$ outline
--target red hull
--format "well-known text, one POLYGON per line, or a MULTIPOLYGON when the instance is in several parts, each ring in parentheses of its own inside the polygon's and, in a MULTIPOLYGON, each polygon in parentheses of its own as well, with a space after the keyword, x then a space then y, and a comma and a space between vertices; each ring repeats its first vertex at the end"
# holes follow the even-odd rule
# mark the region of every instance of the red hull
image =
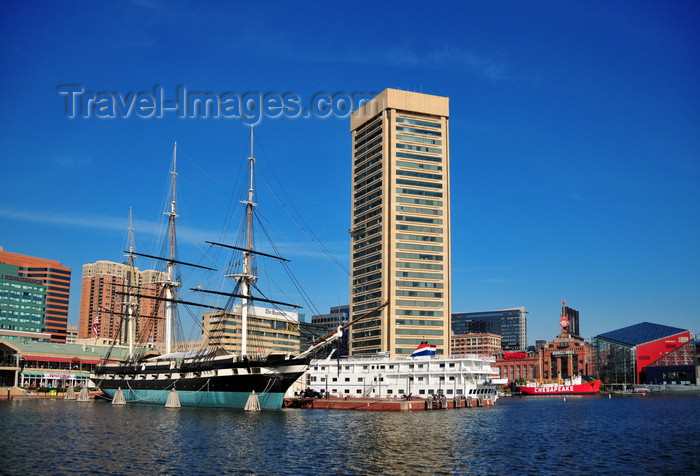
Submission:
POLYGON ((565 385, 541 386, 528 386, 518 387, 519 391, 524 395, 583 395, 598 394, 600 389, 601 381, 594 381, 579 384, 565 385))

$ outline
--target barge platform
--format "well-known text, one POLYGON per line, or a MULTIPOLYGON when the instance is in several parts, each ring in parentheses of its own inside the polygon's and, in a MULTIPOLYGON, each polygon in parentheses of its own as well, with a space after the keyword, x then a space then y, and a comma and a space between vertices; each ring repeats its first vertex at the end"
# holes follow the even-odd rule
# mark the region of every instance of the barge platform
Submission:
POLYGON ((494 406, 494 401, 490 398, 448 398, 444 397, 432 399, 413 398, 409 399, 385 398, 340 398, 336 397, 324 398, 295 397, 284 399, 283 408, 319 409, 336 410, 379 411, 420 411, 477 407, 494 406))

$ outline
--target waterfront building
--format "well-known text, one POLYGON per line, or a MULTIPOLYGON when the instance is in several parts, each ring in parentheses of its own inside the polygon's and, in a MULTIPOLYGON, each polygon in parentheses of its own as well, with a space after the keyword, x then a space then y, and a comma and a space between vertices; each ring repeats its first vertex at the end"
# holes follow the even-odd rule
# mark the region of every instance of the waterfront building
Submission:
POLYGON ((698 365, 695 344, 689 331, 679 328, 647 322, 637 324, 598 335, 594 339, 597 363, 601 380, 607 384, 677 384, 694 385, 698 384, 698 365))
MULTIPOLYGON (((314 315, 311 318, 311 323, 322 326, 325 331, 329 333, 337 330, 338 328, 348 324, 349 321, 350 305, 332 306, 328 314, 314 315)), ((349 349, 348 345, 349 341, 347 329, 344 333, 338 344, 336 352, 342 356, 349 355, 349 349)))
MULTIPOLYGON (((247 323, 247 355, 288 354, 298 354, 326 333, 325 328, 317 324, 301 322, 297 311, 285 311, 249 305, 247 323)), ((242 345, 242 326, 240 305, 236 305, 232 311, 204 313, 202 334, 206 344, 210 346, 219 347, 236 354, 240 354, 242 345)))
MULTIPOLYGON (((161 291, 164 273, 151 270, 141 271, 127 264, 105 261, 83 265, 80 310, 78 330, 78 339, 93 339, 108 343, 122 343, 127 342, 125 311, 126 293, 130 285, 134 293, 143 296, 158 296, 161 291)), ((139 315, 142 316, 134 330, 136 342, 145 343, 164 342, 164 308, 160 300, 141 298, 137 301, 139 315)))
MULTIPOLYGON (((568 378, 580 376, 596 376, 596 365, 593 345, 584 341, 579 335, 573 335, 570 331, 574 326, 578 332, 578 312, 575 312, 576 324, 572 326, 569 317, 574 316, 562 300, 562 310, 558 320, 560 331, 556 338, 550 342, 538 341, 535 351, 515 351, 505 350, 498 355, 495 365, 499 370, 500 377, 507 378, 511 382, 519 380, 538 381, 561 381, 568 378)), ((521 314, 525 314, 523 307, 521 314)))
POLYGON ((46 292, 45 309, 43 321, 43 332, 51 334, 51 342, 65 342, 68 317, 71 272, 70 268, 62 266, 61 262, 53 260, 29 256, 5 251, 0 246, 0 263, 18 267, 18 276, 34 280, 46 286, 46 292))
POLYGON ((501 353, 501 336, 496 334, 486 333, 472 333, 468 334, 452 334, 451 341, 451 355, 456 356, 475 355, 485 355, 492 356, 501 353))
POLYGON ((536 381, 541 379, 541 375, 538 370, 543 366, 540 360, 540 353, 529 351, 502 351, 497 357, 494 367, 498 369, 500 378, 506 378, 511 382, 523 379, 527 381, 536 381))
POLYGON ((527 349, 527 313, 524 306, 492 311, 452 313, 451 324, 452 334, 489 333, 500 335, 502 339, 501 345, 503 350, 515 351, 527 349))
POLYGON ((538 349, 538 361, 539 367, 538 372, 543 380, 560 380, 576 376, 591 376, 596 374, 596 368, 594 348, 582 339, 569 334, 563 327, 560 334, 543 348, 538 349))
POLYGON ((438 355, 448 355, 450 342, 450 270, 449 98, 391 89, 386 89, 351 115, 353 183, 352 187, 351 246, 351 320, 389 300, 389 304, 379 314, 352 326, 349 353, 353 355, 386 352, 393 356, 408 356, 423 341, 436 346, 438 355))
MULTIPOLYGON (((13 340, 0 339, 0 387, 34 387, 65 388, 71 385, 77 387, 86 385, 95 387, 89 379, 89 374, 93 369, 110 351, 110 347, 81 344, 69 344, 46 342, 38 342, 25 339, 13 340)), ((110 358, 119 359, 126 357, 127 349, 111 349, 110 358)))

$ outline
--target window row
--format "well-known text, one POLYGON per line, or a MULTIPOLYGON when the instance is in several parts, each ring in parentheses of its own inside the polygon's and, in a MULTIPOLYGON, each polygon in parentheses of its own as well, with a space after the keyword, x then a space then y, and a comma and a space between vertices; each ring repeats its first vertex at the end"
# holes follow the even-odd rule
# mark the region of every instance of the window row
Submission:
POLYGON ((397 224, 396 229, 400 231, 408 231, 428 233, 435 233, 439 234, 443 233, 443 228, 429 227, 418 226, 410 225, 397 224))
POLYGON ((382 247, 381 243, 374 246, 370 247, 358 252, 353 253, 353 259, 357 259, 372 253, 379 251, 381 251, 382 247))
POLYGON ((420 260, 439 261, 443 261, 443 256, 441 255, 415 253, 397 252, 395 257, 398 259, 407 259, 420 260))
POLYGON ((440 139, 425 138, 421 137, 409 136, 401 134, 397 134, 396 139, 411 142, 415 142, 428 144, 435 145, 442 145, 442 140, 440 139))
POLYGON ((356 191, 367 186, 368 185, 382 178, 382 173, 380 172, 372 176, 358 182, 354 185, 354 190, 356 191))
POLYGON ((438 171, 441 172, 442 170, 442 166, 436 165, 425 164, 421 163, 400 161, 397 159, 396 164, 397 167, 412 168, 424 170, 438 171))
POLYGON ((429 273, 415 272, 401 271, 397 271, 395 276, 399 278, 422 279, 427 279, 442 280, 444 279, 444 275, 440 273, 429 273))
POLYGON ((416 241, 434 242, 441 243, 443 242, 443 237, 435 236, 418 235, 408 234, 397 233, 396 236, 397 239, 416 241))
POLYGON ((414 291, 401 290, 397 290, 396 293, 397 296, 408 297, 420 297, 442 299, 444 294, 441 292, 414 291))
POLYGON ((375 209, 364 214, 359 216, 355 216, 354 223, 359 224, 371 218, 382 214, 382 209, 380 208, 375 208, 375 209))
POLYGON ((442 137, 441 131, 437 131, 403 126, 396 126, 396 132, 406 132, 425 135, 437 137, 442 137))
POLYGON ((421 190, 409 189, 397 187, 396 192, 402 194, 422 196, 440 198, 444 197, 442 192, 440 192, 421 190))
POLYGON ((355 242, 353 245, 353 250, 357 250, 366 246, 368 246, 381 241, 382 238, 381 235, 376 235, 371 238, 361 241, 355 242))
POLYGON ((356 201, 368 194, 376 190, 381 188, 382 184, 382 183, 381 179, 379 181, 368 187, 363 190, 359 191, 356 191, 354 198, 356 201))
POLYGON ((353 272, 353 277, 362 275, 370 272, 380 270, 381 268, 381 262, 365 267, 356 269, 353 272))
POLYGON ((398 205, 396 207, 396 211, 408 213, 412 213, 430 215, 434 215, 441 216, 443 215, 443 211, 439 209, 430 209, 415 207, 410 207, 398 205))
POLYGON ((400 310, 396 310, 396 315, 410 316, 427 317, 443 317, 443 311, 412 310, 404 310, 398 309, 400 310))
POLYGON ((377 146, 381 147, 382 137, 377 137, 363 145, 355 145, 355 151, 354 155, 356 164, 360 162, 359 158, 364 154, 372 149, 377 146))
POLYGON ((420 205, 425 205, 439 207, 443 207, 443 201, 439 200, 432 200, 420 199, 408 197, 404 197, 398 196, 396 199, 397 203, 404 203, 420 205))
POLYGON ((435 148, 424 146, 419 146, 408 144, 397 143, 395 148, 399 149, 408 150, 418 152, 426 152, 430 153, 441 154, 443 150, 435 148))
POLYGON ((402 170, 396 170, 396 175, 409 177, 429 179, 430 180, 442 180, 443 176, 439 174, 433 174, 421 172, 402 170))
POLYGON ((360 265, 361 266, 381 260, 381 254, 376 254, 366 258, 360 259, 353 262, 353 267, 357 269, 360 265))
POLYGON ((374 154, 369 156, 365 162, 360 165, 355 167, 354 173, 356 174, 361 172, 370 167, 376 164, 381 163, 382 159, 382 154, 374 154))
POLYGON ((363 278, 358 278, 353 280, 353 285, 356 286, 364 285, 364 284, 372 281, 381 279, 382 276, 381 271, 380 273, 376 273, 371 275, 362 277, 363 278))
POLYGON ((394 329, 396 334, 407 335, 420 335, 443 336, 445 332, 441 329, 419 329, 411 328, 403 329, 405 328, 394 329))
POLYGON ((357 171, 356 171, 354 179, 354 183, 358 183, 361 180, 381 170, 382 166, 382 163, 378 163, 373 166, 361 172, 357 171))
POLYGON ((376 235, 380 236, 381 230, 381 226, 370 229, 370 225, 366 224, 362 227, 361 233, 358 229, 353 234, 353 241, 359 241, 376 235))
POLYGON ((412 180, 400 179, 396 179, 396 185, 403 185, 416 186, 430 188, 434 188, 443 189, 443 183, 425 182, 412 180))
POLYGON ((441 301, 421 301, 401 300, 397 300, 396 303, 397 306, 418 307, 435 307, 440 308, 444 307, 444 303, 441 301))
POLYGON ((396 243, 396 249, 403 249, 421 251, 426 251, 443 252, 443 246, 428 245, 424 245, 409 243, 396 243))
POLYGON ((425 161, 438 163, 442 163, 442 157, 430 156, 426 156, 424 155, 405 152, 396 152, 396 158, 405 158, 425 161))
POLYGON ((401 123, 421 126, 441 129, 441 123, 437 123, 421 120, 401 117, 397 117, 396 120, 397 123, 401 123))
POLYGON ((443 283, 437 282, 413 281, 396 281, 396 286, 401 287, 418 287, 422 288, 443 289, 444 286, 443 283))
POLYGON ((381 205, 381 199, 379 199, 372 202, 357 208, 354 211, 354 216, 356 216, 366 211, 379 206, 381 205))

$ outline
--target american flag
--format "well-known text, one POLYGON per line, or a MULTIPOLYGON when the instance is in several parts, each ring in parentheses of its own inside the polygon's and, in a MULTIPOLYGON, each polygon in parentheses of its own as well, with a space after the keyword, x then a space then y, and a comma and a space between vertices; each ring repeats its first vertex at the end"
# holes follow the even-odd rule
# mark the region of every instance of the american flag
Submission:
POLYGON ((99 315, 96 315, 93 320, 92 323, 92 330, 95 337, 96 338, 98 337, 99 317, 99 315))

